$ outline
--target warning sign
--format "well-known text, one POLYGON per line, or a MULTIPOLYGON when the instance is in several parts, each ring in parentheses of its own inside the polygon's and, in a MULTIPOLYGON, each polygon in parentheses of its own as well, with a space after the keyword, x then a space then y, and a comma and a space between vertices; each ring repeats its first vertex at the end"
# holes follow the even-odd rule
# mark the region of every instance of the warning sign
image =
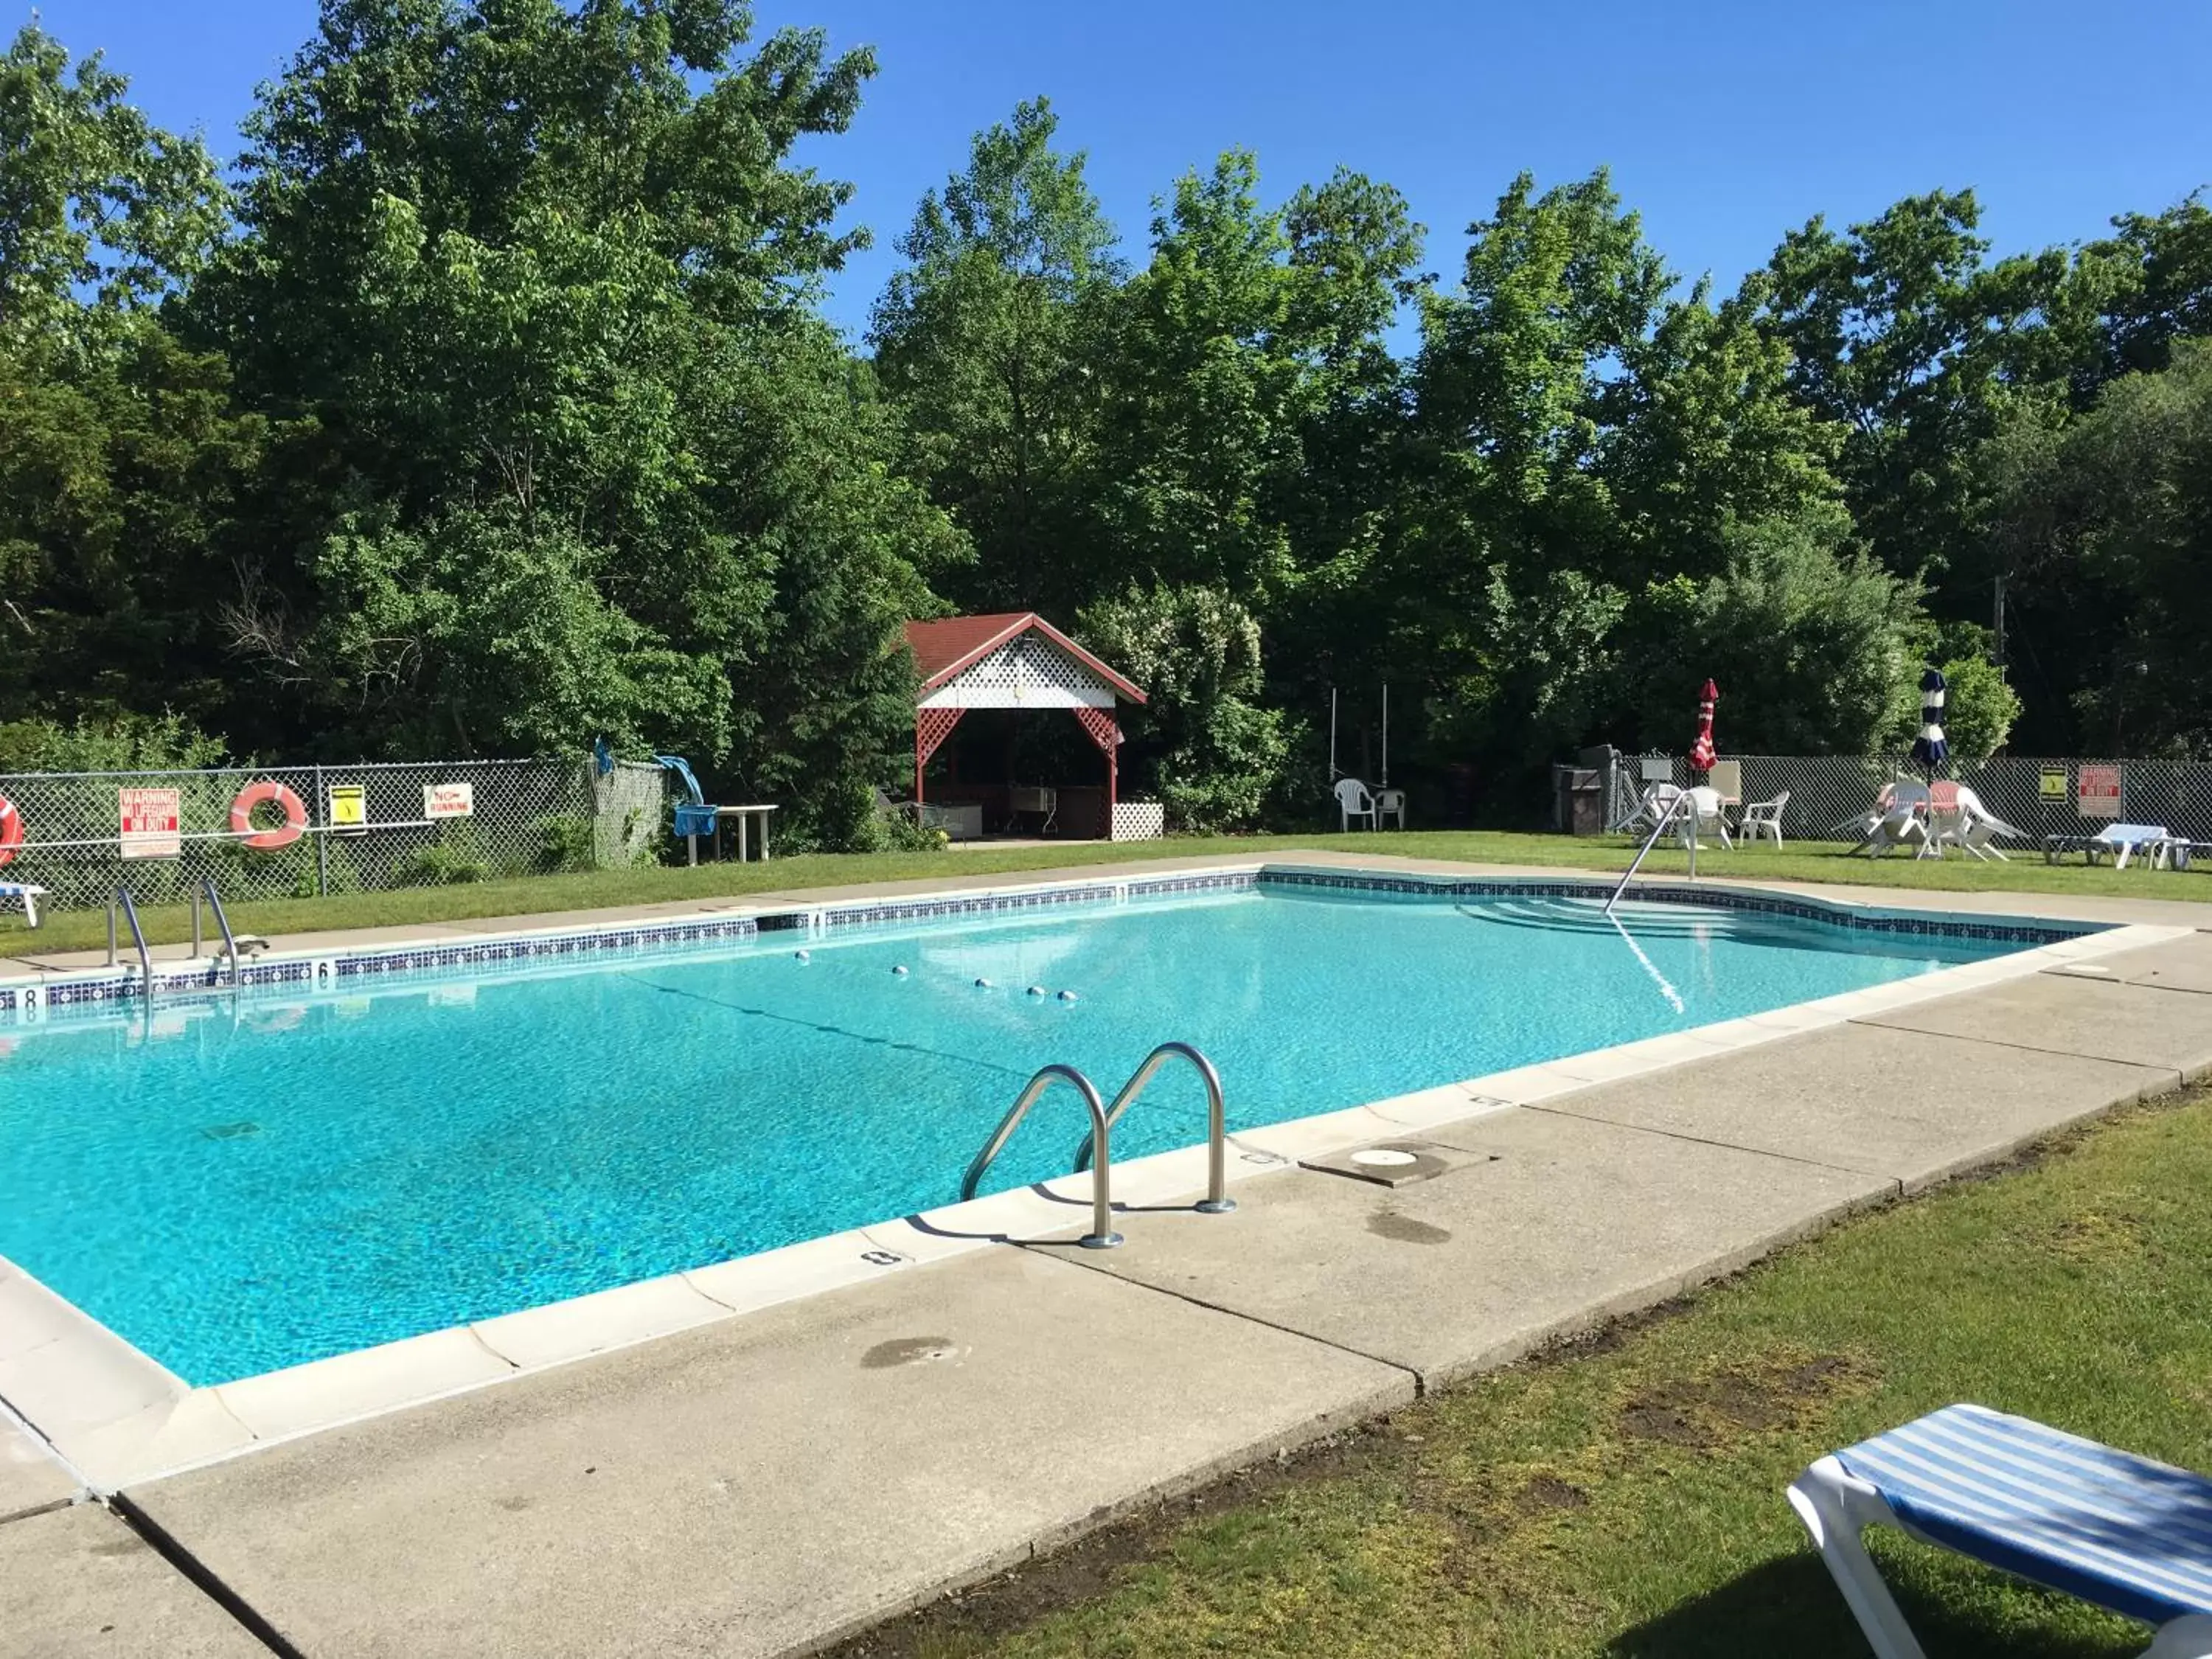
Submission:
POLYGON ((2046 803, 2063 805, 2069 794, 2069 778, 2065 767, 2045 767, 2040 770, 2039 793, 2040 799, 2046 803))
POLYGON ((335 833, 364 833, 368 826, 366 789, 362 785, 333 785, 329 787, 329 823, 335 833))
POLYGON ((2116 765, 2083 765, 2078 769, 2076 795, 2078 814, 2086 818, 2118 819, 2121 812, 2121 768, 2116 765))
POLYGON ((473 816, 473 785, 470 782, 423 785, 424 815, 428 820, 467 817, 473 816))
POLYGON ((118 807, 120 856, 125 860, 179 857, 181 853, 180 817, 180 791, 173 787, 126 787, 118 790, 118 807))

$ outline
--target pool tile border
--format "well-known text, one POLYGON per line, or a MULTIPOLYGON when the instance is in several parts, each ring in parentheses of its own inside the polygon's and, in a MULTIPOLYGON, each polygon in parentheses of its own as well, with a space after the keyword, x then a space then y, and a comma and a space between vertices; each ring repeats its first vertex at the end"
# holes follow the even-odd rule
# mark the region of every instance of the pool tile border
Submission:
MULTIPOLYGON (((463 942, 448 939, 369 949, 277 952, 249 961, 234 988, 217 964, 208 959, 155 966, 154 991, 187 1002, 253 993, 334 996, 374 983, 398 984, 502 964, 538 965, 757 942, 769 933, 823 938, 848 929, 977 917, 1008 916, 1071 905, 1115 905, 1139 900, 1274 890, 1346 892, 1428 902, 1460 898, 1606 899, 1612 885, 1579 878, 1472 877, 1370 872, 1263 861, 1236 867, 1106 880, 1046 881, 969 891, 800 906, 768 906, 716 917, 527 930, 463 942)), ((1877 934, 1948 938, 2027 946, 2063 944, 2100 931, 2096 925, 1889 909, 1732 887, 1666 882, 1640 884, 1629 890, 1633 901, 1781 916, 1877 934)), ((100 1017, 147 1000, 143 975, 128 966, 0 977, 0 1026, 45 1024, 55 1015, 100 1017)))
MULTIPOLYGON (((42 1336, 21 1354, 0 1358, 0 1396, 97 1491, 114 1491, 312 1434, 995 1244, 1062 1243, 1086 1228, 1088 1179, 1070 1176, 556 1303, 210 1387, 192 1388, 17 1267, 0 1258, 0 1314, 37 1305, 42 1336)), ((1899 1007, 2190 935, 2188 927, 2044 923, 2032 919, 1960 920, 2026 949, 1897 981, 1232 1134, 1227 1174, 1233 1183, 1294 1170, 1300 1161, 1464 1121, 1899 1007)), ((376 958, 458 955, 459 963, 524 961, 674 943, 747 940, 798 915, 809 932, 1179 894, 1237 892, 1271 882, 1424 896, 1606 895, 1607 884, 1568 879, 1401 875, 1256 865, 1129 880, 1048 883, 958 895, 799 907, 776 906, 714 921, 543 930, 464 945, 444 944, 370 952, 376 958)), ((1831 921, 1919 921, 1923 926, 1881 931, 1942 933, 1928 917, 1704 885, 1632 890, 1637 899, 1674 898, 1831 921)), ((1116 1202, 1128 1207, 1179 1201, 1204 1189, 1205 1148, 1194 1146, 1115 1164, 1116 1202)))

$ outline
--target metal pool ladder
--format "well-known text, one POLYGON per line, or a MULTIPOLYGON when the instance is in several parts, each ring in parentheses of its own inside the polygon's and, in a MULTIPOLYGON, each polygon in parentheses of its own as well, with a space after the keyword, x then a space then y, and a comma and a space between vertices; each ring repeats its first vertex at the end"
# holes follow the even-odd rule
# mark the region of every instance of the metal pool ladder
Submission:
POLYGON ((153 976, 150 952, 136 910, 134 899, 127 886, 118 886, 111 898, 107 915, 107 964, 113 968, 118 961, 117 913, 118 905, 126 920, 140 959, 143 996, 150 1000, 153 991, 153 976))
MULTIPOLYGON (((1206 1089, 1208 1109, 1208 1189, 1206 1198, 1194 1206, 1201 1214, 1233 1212, 1237 1205, 1225 1194, 1225 1112, 1222 1086, 1216 1069, 1203 1053, 1188 1042, 1170 1040, 1155 1048, 1116 1096, 1105 1114, 1105 1127, 1109 1132, 1138 1098, 1167 1060, 1179 1057, 1186 1060, 1198 1071, 1206 1089)), ((1087 1137, 1077 1152, 1074 1167, 1079 1172, 1088 1165, 1091 1157, 1095 1136, 1087 1137)))
POLYGON ((1093 1179, 1091 1231, 1078 1242, 1086 1249, 1113 1249, 1123 1243, 1123 1237, 1111 1227, 1109 1125, 1098 1091, 1083 1073, 1071 1066, 1054 1062, 1039 1069, 1030 1079, 982 1150, 970 1165, 962 1182, 962 1200, 972 1199, 982 1177, 1033 1103, 1054 1080, 1065 1081, 1078 1090, 1085 1103, 1098 1152, 1093 1179))
POLYGON ((192 895, 193 957, 197 960, 202 954, 201 922, 203 897, 211 909, 224 941, 230 966, 230 980, 234 989, 240 984, 241 964, 238 942, 228 922, 214 878, 210 877, 192 895))

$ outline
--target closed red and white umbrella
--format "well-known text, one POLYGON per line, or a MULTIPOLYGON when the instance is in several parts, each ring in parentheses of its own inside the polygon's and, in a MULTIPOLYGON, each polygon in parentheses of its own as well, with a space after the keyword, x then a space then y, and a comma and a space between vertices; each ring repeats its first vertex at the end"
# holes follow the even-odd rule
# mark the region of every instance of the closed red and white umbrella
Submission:
POLYGON ((1688 764, 1693 773, 1702 775, 1710 771, 1717 758, 1713 733, 1715 709, 1718 694, 1716 684, 1710 678, 1705 684, 1700 693, 1698 733, 1688 754, 1688 764))

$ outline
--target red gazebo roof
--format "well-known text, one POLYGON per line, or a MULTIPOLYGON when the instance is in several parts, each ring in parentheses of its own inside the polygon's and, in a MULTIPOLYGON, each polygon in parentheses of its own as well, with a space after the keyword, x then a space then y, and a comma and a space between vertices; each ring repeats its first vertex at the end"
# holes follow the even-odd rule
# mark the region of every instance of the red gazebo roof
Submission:
POLYGON ((908 622, 904 626, 905 638, 920 664, 924 693, 936 690, 978 661, 1025 633, 1037 631, 1061 650, 1097 673, 1121 696, 1140 705, 1148 700, 1141 690, 1035 613, 1027 611, 908 622))

